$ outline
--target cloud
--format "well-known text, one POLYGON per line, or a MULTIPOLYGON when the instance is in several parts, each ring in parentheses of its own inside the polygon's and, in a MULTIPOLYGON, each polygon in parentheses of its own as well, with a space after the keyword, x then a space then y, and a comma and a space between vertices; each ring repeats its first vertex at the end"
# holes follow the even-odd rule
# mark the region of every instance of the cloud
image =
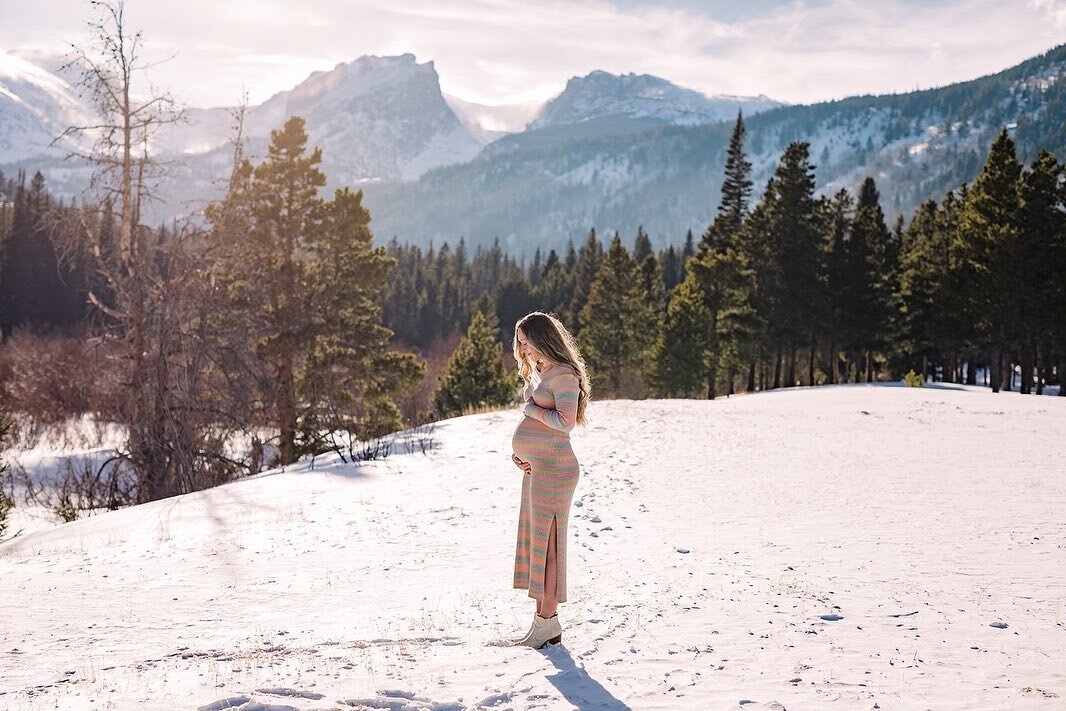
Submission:
MULTIPOLYGON (((245 87, 254 103, 294 86, 312 73, 367 54, 415 53, 420 61, 434 61, 445 92, 482 104, 546 99, 561 90, 569 77, 600 69, 616 73, 651 73, 708 93, 763 94, 790 102, 809 102, 855 94, 903 91, 959 81, 998 71, 1060 43, 1066 20, 1066 1, 1030 0, 1025 5, 992 0, 860 2, 856 0, 757 0, 711 4, 676 0, 665 5, 647 0, 359 0, 321 0, 301 5, 287 0, 188 0, 180 3, 131 3, 127 11, 131 25, 142 29, 161 57, 176 52, 178 57, 157 69, 155 81, 196 105, 234 104, 245 87)), ((18 29, 0 29, 0 47, 52 47, 84 37, 83 18, 71 17, 69 0, 37 0, 22 11, 18 29)))
POLYGON ((1033 8, 1044 12, 1051 17, 1057 28, 1066 28, 1066 0, 1031 0, 1030 4, 1033 8))

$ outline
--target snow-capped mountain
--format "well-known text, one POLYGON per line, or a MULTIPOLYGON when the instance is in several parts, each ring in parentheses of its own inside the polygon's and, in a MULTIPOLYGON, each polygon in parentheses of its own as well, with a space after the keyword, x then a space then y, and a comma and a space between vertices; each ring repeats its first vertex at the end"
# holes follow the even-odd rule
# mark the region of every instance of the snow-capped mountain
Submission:
MULTIPOLYGON (((262 157, 272 130, 280 128, 288 117, 298 114, 306 119, 310 145, 323 148, 323 169, 333 185, 354 185, 378 181, 414 180, 430 168, 470 160, 486 142, 469 131, 443 99, 433 62, 418 63, 412 54, 393 57, 364 57, 326 71, 313 72, 303 83, 247 110, 243 135, 249 155, 262 157)), ((47 169, 66 153, 48 148, 48 143, 68 126, 89 124, 92 112, 60 77, 13 54, 0 54, 0 167, 24 164, 47 169)), ((191 193, 202 194, 205 187, 224 174, 234 127, 233 108, 188 109, 186 122, 167 127, 155 139, 155 150, 162 156, 181 156, 185 166, 176 177, 196 184, 191 193)), ((77 192, 77 185, 87 182, 83 169, 66 165, 58 192, 77 192)), ((188 198, 187 185, 177 192, 188 198)))
POLYGON ((66 80, 12 53, 0 53, 0 164, 17 162, 40 155, 63 156, 70 149, 81 145, 82 140, 71 138, 62 140, 53 145, 53 141, 69 126, 90 124, 92 114, 75 90, 66 80))
MULTIPOLYGON (((511 254, 531 256, 535 249, 565 248, 569 239, 578 245, 593 227, 603 236, 618 231, 630 239, 642 225, 656 246, 681 243, 690 229, 698 237, 711 221, 717 207, 734 112, 727 121, 692 126, 606 116, 509 135, 488 146, 472 163, 442 168, 411 184, 369 188, 366 201, 373 211, 377 232, 422 244, 464 238, 471 247, 498 239, 511 254)), ((922 202, 972 181, 982 168, 995 136, 1006 127, 1017 145, 1019 159, 1029 164, 1043 147, 1066 161, 1066 44, 997 74, 940 88, 895 95, 855 97, 810 105, 786 106, 753 114, 745 112, 746 142, 756 201, 790 142, 807 141, 820 195, 830 195, 845 187, 854 193, 867 175, 875 178, 889 222, 901 215, 908 219, 922 202)), ((578 117, 582 112, 566 110, 561 98, 545 109, 544 117, 578 117)))
MULTIPOLYGON (((366 56, 349 63, 340 63, 333 70, 315 72, 292 90, 276 94, 267 101, 247 111, 244 135, 253 154, 266 148, 271 131, 280 127, 289 116, 298 115, 306 119, 310 144, 323 150, 323 169, 333 184, 355 184, 385 180, 413 180, 432 167, 470 160, 484 144, 464 126, 444 101, 433 62, 418 63, 412 54, 393 57, 366 56)), ((166 152, 191 156, 223 148, 232 137, 232 110, 226 109, 189 110, 189 124, 172 132, 165 140, 166 152)))
POLYGON ((594 71, 586 76, 571 78, 560 95, 548 102, 528 128, 534 129, 580 123, 596 119, 619 117, 669 124, 689 126, 712 123, 735 118, 739 109, 748 115, 784 105, 763 95, 757 97, 707 96, 699 92, 681 87, 659 77, 633 74, 616 75, 601 71, 594 71))

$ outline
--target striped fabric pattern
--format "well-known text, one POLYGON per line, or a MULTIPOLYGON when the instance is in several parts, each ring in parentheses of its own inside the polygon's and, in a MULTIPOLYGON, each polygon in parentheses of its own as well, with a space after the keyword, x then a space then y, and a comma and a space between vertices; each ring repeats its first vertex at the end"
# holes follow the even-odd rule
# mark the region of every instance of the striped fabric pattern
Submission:
POLYGON ((569 433, 576 423, 579 392, 578 378, 568 366, 556 365, 540 374, 540 380, 528 384, 523 394, 527 401, 512 440, 513 451, 521 459, 530 463, 532 472, 524 475, 519 519, 514 572, 514 589, 528 589, 528 596, 538 600, 543 600, 547 546, 553 518, 556 524, 557 564, 557 580, 556 597, 559 603, 566 601, 566 549, 568 516, 579 476, 579 465, 570 443, 569 433))

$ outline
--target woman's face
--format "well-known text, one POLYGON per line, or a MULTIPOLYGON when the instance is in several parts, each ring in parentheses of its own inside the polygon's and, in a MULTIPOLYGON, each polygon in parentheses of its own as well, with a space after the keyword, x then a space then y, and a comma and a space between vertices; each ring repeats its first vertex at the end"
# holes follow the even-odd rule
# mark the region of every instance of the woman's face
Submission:
POLYGON ((543 363, 547 360, 544 355, 529 342, 523 330, 520 327, 517 331, 517 335, 519 343, 519 353, 524 357, 534 364, 543 363))

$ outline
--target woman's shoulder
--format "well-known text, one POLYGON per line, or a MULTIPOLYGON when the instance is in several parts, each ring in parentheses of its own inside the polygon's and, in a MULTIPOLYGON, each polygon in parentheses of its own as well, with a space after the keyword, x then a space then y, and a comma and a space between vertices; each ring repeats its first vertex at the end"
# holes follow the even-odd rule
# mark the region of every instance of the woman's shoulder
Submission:
POLYGON ((570 376, 576 379, 577 375, 573 368, 567 364, 558 363, 551 366, 540 374, 542 379, 547 379, 556 378, 560 376, 570 376))

